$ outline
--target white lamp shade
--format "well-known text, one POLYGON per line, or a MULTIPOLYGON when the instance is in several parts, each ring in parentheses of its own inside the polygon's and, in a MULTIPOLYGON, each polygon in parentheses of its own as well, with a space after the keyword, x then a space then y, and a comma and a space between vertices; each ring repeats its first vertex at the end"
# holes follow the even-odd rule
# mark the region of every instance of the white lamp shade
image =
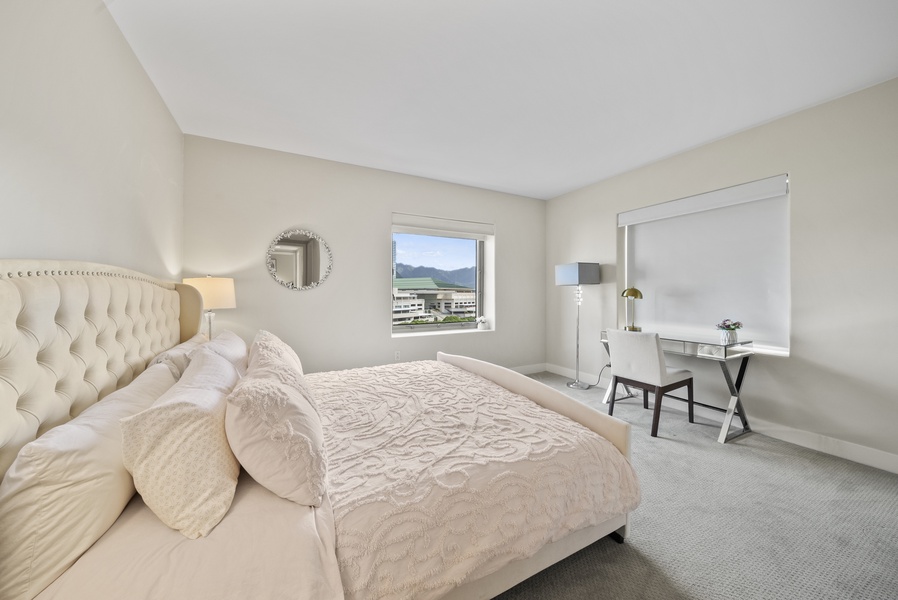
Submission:
POLYGON ((206 276, 198 278, 184 278, 183 283, 194 287, 198 289, 203 299, 203 306, 205 310, 236 308, 235 286, 233 278, 227 278, 206 276))

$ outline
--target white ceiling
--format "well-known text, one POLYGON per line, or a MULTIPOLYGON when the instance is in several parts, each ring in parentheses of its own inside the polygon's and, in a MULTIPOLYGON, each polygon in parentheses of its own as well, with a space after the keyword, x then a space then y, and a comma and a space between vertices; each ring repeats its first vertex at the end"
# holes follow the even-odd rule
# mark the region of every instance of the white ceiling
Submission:
POLYGON ((796 111, 898 76, 898 0, 250 0, 106 0, 109 9, 184 133, 546 199, 796 111))

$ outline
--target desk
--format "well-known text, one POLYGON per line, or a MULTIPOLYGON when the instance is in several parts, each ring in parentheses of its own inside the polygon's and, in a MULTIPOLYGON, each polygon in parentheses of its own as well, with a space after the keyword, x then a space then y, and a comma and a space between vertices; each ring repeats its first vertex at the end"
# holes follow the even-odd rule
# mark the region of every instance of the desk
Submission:
MULTIPOLYGON (((716 361, 720 366, 730 393, 730 400, 726 409, 697 402, 693 404, 726 413, 724 419, 718 442, 724 443, 751 431, 740 397, 741 388, 749 359, 754 353, 751 341, 740 341, 724 345, 718 339, 708 336, 666 336, 661 334, 661 346, 665 353, 716 361), (735 380, 734 380, 726 361, 741 359, 735 380), (729 432, 734 416, 738 416, 742 424, 742 430, 730 435, 729 432)), ((601 341, 610 356, 606 331, 601 331, 601 341)), ((610 386, 602 402, 607 404, 615 391, 610 386)), ((634 396, 627 387, 628 397, 634 396)), ((676 399, 684 400, 676 396, 668 396, 676 399)))

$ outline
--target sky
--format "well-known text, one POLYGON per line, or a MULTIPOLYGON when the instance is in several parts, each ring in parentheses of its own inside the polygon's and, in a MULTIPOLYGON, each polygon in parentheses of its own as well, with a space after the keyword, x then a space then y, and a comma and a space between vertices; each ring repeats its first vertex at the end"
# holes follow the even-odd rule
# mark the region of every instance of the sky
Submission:
POLYGON ((392 238, 396 243, 396 262, 414 266, 427 266, 449 271, 463 268, 476 266, 476 240, 467 239, 394 233, 392 238))

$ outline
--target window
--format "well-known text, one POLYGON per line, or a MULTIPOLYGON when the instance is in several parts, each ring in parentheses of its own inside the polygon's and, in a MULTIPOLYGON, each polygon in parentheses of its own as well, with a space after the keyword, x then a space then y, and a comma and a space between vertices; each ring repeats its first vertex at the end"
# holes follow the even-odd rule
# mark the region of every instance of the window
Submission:
POLYGON ((392 330, 394 334, 429 331, 476 329, 478 319, 487 315, 485 272, 492 270, 486 266, 487 247, 492 241, 492 225, 400 214, 394 214, 392 234, 392 330))
POLYGON ((790 211, 788 174, 777 176, 621 213, 617 224, 625 229, 625 285, 639 288, 644 296, 636 308, 638 324, 645 330, 688 335, 715 333, 715 324, 726 318, 745 322, 745 329, 739 339, 753 340, 755 352, 780 355, 789 355, 791 314, 790 269, 790 211))

